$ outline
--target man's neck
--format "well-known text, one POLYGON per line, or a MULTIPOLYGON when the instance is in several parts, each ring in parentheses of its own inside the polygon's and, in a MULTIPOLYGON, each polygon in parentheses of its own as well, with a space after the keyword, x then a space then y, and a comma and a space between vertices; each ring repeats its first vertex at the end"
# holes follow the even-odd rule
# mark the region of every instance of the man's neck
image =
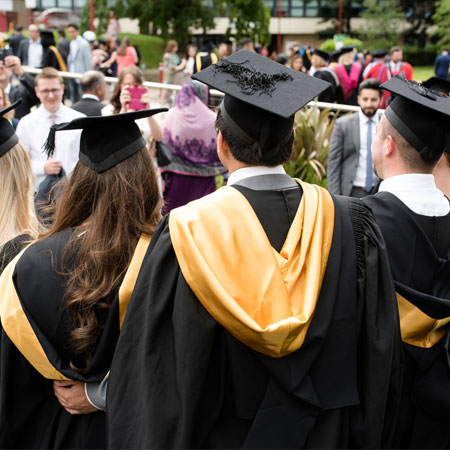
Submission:
POLYGON ((45 107, 46 106, 42 105, 42 108, 50 114, 56 114, 60 109, 62 105, 61 103, 56 107, 54 107, 50 109, 45 107))

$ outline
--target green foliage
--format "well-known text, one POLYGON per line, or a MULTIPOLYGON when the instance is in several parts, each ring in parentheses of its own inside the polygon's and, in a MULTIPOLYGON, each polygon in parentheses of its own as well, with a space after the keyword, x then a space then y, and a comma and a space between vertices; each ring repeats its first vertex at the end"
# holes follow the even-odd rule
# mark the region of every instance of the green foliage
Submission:
POLYGON ((397 0, 385 0, 381 2, 378 0, 364 0, 365 11, 361 14, 366 22, 364 26, 359 29, 359 34, 369 50, 373 50, 381 48, 387 49, 398 43, 400 36, 400 27, 403 17, 403 15, 399 8, 397 0))
MULTIPOLYGON (((98 20, 98 24, 95 30, 97 37, 101 35, 105 32, 107 28, 110 8, 108 5, 108 0, 93 0, 94 8, 94 17, 98 20)), ((81 33, 85 31, 90 29, 90 20, 89 5, 89 1, 86 1, 83 7, 81 17, 80 29, 81 33)))
POLYGON ((422 49, 417 46, 407 45, 402 46, 403 54, 403 60, 408 62, 415 68, 417 66, 433 65, 436 57, 439 52, 439 46, 435 44, 431 44, 422 49))
POLYGON ((138 19, 141 33, 148 34, 149 30, 149 24, 152 25, 153 34, 160 34, 164 40, 175 39, 178 43, 180 48, 184 48, 190 42, 190 28, 201 28, 205 32, 209 29, 214 27, 214 17, 213 10, 205 5, 201 0, 128 0, 125 12, 128 17, 138 19))
POLYGON ((439 38, 438 44, 443 48, 450 47, 450 0, 440 0, 436 5, 436 9, 434 14, 432 18, 436 26, 436 28, 433 34, 439 38))
POLYGON ((129 37, 132 45, 138 45, 141 53, 141 64, 143 63, 148 68, 157 68, 160 61, 162 61, 164 49, 164 42, 162 38, 154 36, 134 34, 125 33, 121 33, 119 36, 121 40, 125 36, 129 37))
POLYGON ((242 38, 250 37, 253 41, 268 45, 270 42, 271 36, 269 32, 269 26, 271 11, 266 6, 263 0, 215 0, 218 13, 227 15, 230 21, 230 25, 227 30, 227 36, 233 35, 239 43, 242 38))
MULTIPOLYGON (((351 23, 351 18, 359 16, 360 11, 364 0, 343 0, 343 27, 342 32, 345 34, 350 35, 352 34, 351 23)), ((326 22, 330 21, 335 28, 335 32, 337 32, 338 28, 339 0, 327 0, 329 1, 323 2, 325 5, 321 7, 320 13, 320 17, 322 17, 322 22, 326 22)))
POLYGON ((409 44, 417 46, 420 48, 424 48, 428 40, 429 28, 433 23, 432 20, 432 15, 434 11, 436 0, 398 0, 401 9, 407 22, 408 26, 403 32, 404 41, 409 44))
MULTIPOLYGON (((364 46, 362 41, 358 39, 354 38, 346 37, 344 40, 343 45, 352 45, 357 48, 358 51, 363 51, 364 46)), ((329 53, 335 50, 335 42, 333 39, 329 39, 325 41, 324 41, 320 47, 320 49, 329 53)))
POLYGON ((304 181, 326 187, 326 175, 330 134, 333 128, 336 118, 330 109, 321 110, 316 106, 304 108, 297 113, 295 118, 294 127, 296 133, 293 152, 291 158, 285 165, 285 170, 290 176, 299 178, 304 181))

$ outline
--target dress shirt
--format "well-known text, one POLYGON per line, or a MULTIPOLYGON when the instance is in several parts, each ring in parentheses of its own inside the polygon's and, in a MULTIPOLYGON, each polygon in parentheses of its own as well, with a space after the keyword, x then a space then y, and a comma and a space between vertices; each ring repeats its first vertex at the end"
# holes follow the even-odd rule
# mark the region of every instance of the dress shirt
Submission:
POLYGON ((7 86, 4 90, 6 94, 9 97, 11 91, 12 85, 10 81, 7 86))
POLYGON ((253 166, 241 168, 231 173, 228 179, 227 185, 233 185, 246 178, 263 175, 280 174, 287 175, 282 165, 279 165, 274 167, 258 166, 253 166))
POLYGON ((390 192, 398 198, 411 210, 415 213, 420 215, 433 217, 434 216, 438 217, 447 215, 450 211, 450 205, 449 201, 440 190, 437 189, 434 178, 432 174, 403 174, 388 178, 380 183, 379 192, 390 192))
MULTIPOLYGON (((42 148, 46 141, 52 123, 51 114, 41 105, 40 107, 23 117, 20 121, 16 132, 20 141, 24 147, 29 153, 34 174, 37 182, 36 187, 42 182, 45 177, 44 166, 47 160, 47 156, 43 152, 42 148)), ((61 162, 66 174, 70 174, 78 161, 79 149, 81 130, 71 130, 69 131, 60 131, 55 134, 55 152, 53 158, 61 162)), ((59 110, 54 113, 54 123, 58 123, 69 122, 74 119, 80 117, 85 117, 85 115, 61 104, 59 110)))
MULTIPOLYGON (((366 176, 367 154, 367 138, 368 122, 371 118, 372 122, 372 142, 374 142, 376 133, 376 128, 379 122, 379 111, 377 111, 373 117, 369 118, 360 111, 358 112, 359 118, 360 148, 359 151, 358 165, 355 178, 353 184, 354 186, 359 187, 365 188, 366 184, 366 176)), ((376 185, 378 179, 374 172, 373 175, 373 184, 376 185)))
POLYGON ((70 41, 70 48, 69 59, 70 63, 69 70, 71 72, 75 72, 75 58, 78 51, 78 47, 79 45, 78 41, 79 37, 81 40, 80 36, 77 36, 77 38, 73 40, 70 41))
POLYGON ((34 67, 39 69, 42 65, 43 50, 40 39, 36 42, 30 39, 28 50, 28 66, 34 67))

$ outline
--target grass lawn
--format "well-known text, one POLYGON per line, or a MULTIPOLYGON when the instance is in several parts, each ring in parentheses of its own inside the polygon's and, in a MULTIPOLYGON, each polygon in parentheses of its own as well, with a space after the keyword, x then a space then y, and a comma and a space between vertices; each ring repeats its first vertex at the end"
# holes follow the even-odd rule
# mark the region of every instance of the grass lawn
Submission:
POLYGON ((141 64, 144 63, 147 69, 152 68, 158 68, 158 64, 163 61, 162 60, 164 49, 164 43, 162 38, 147 35, 137 34, 121 33, 119 37, 122 39, 122 37, 127 36, 129 37, 132 45, 138 45, 141 53, 141 64))
POLYGON ((415 66, 417 67, 413 67, 413 79, 417 81, 425 81, 430 78, 434 75, 434 70, 433 66, 415 66))

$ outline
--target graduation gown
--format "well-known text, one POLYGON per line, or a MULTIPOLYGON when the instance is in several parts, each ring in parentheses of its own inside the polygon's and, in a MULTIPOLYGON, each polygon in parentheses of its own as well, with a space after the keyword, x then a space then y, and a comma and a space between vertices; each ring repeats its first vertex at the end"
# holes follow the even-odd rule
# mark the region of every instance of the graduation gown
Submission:
MULTIPOLYGON (((105 414, 101 411, 86 415, 70 415, 59 403, 54 394, 52 380, 77 380, 87 382, 100 382, 109 371, 116 342, 135 279, 127 273, 118 294, 104 300, 110 302, 110 308, 97 311, 97 316, 102 328, 91 360, 83 374, 71 368, 70 362, 80 365, 78 358, 73 354, 69 344, 69 334, 72 328, 72 321, 63 305, 64 293, 64 278, 61 274, 61 253, 71 234, 71 230, 55 234, 24 249, 5 269, 0 280, 1 301, 0 306, 1 327, 0 356, 0 448, 106 448, 105 414)), ((140 263, 149 242, 149 238, 141 238, 130 267, 140 263)))
POLYGON ((397 315, 392 282, 382 239, 369 211, 359 200, 331 196, 321 188, 302 183, 302 189, 258 190, 236 185, 225 187, 201 199, 174 210, 163 219, 155 233, 142 265, 115 353, 108 386, 107 405, 110 448, 296 448, 379 447, 391 438, 389 424, 396 410, 395 397, 399 361, 397 315), (331 235, 324 230, 331 225, 331 235), (281 272, 283 281, 276 282, 281 272))
POLYGON ((442 217, 429 217, 416 214, 394 195, 387 192, 382 192, 374 196, 365 198, 364 202, 371 207, 386 242, 398 300, 405 366, 405 373, 402 385, 401 406, 395 428, 394 448, 448 448, 450 444, 450 429, 447 424, 450 413, 450 380, 448 344, 449 340, 450 305, 450 214, 442 217))

